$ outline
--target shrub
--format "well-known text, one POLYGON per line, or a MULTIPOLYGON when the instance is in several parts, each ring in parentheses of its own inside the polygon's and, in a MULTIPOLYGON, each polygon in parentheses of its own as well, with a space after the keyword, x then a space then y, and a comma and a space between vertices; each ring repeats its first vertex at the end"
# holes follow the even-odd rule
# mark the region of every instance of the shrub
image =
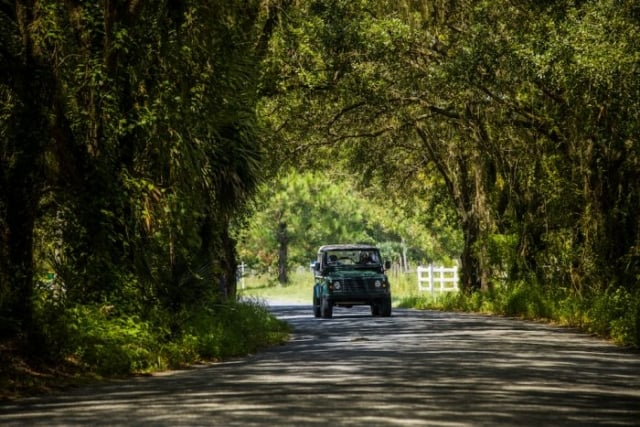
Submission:
POLYGON ((619 287, 614 289, 609 289, 605 292, 594 295, 587 313, 589 330, 598 334, 609 336, 615 341, 619 343, 626 343, 638 347, 639 342, 638 337, 638 326, 640 314, 640 293, 633 294, 624 288, 619 287))
POLYGON ((194 309, 193 313, 172 316, 159 310, 154 310, 150 315, 151 320, 144 320, 138 316, 119 313, 112 305, 95 306, 79 305, 65 309, 59 308, 40 309, 40 322, 50 321, 43 329, 48 340, 54 344, 59 355, 71 356, 89 370, 104 376, 123 375, 136 372, 144 372, 185 366, 199 360, 218 360, 253 352, 263 347, 283 341, 288 337, 289 330, 287 325, 270 314, 265 306, 255 301, 211 304, 194 309), (169 333, 172 318, 180 317, 179 323, 182 329, 173 334, 169 333))
POLYGON ((68 309, 66 315, 69 334, 73 335, 73 355, 93 370, 102 375, 121 375, 133 372, 146 371, 156 366, 156 346, 157 340, 153 333, 150 325, 136 316, 119 315, 111 314, 113 308, 109 306, 79 306, 68 309))
POLYGON ((435 309, 451 311, 459 310, 500 314, 531 319, 544 319, 556 321, 563 325, 576 327, 611 339, 620 344, 636 348, 640 347, 640 291, 632 293, 624 288, 612 288, 604 292, 581 295, 562 288, 543 287, 536 284, 519 282, 510 286, 502 287, 490 292, 478 292, 467 294, 460 292, 434 296, 428 295, 412 296, 401 299, 398 307, 425 309, 435 309))
POLYGON ((280 342, 288 336, 289 330, 285 323, 274 318, 268 311, 265 306, 255 301, 222 303, 194 313, 189 321, 188 333, 195 338, 195 349, 200 356, 207 359, 220 359, 250 353, 268 345, 280 342))

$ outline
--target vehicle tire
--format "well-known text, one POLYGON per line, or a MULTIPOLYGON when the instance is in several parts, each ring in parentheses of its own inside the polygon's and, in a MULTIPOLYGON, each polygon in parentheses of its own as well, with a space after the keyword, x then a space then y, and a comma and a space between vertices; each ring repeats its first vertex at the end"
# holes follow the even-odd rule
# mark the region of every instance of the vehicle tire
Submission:
POLYGON ((321 317, 324 318, 332 318, 333 308, 333 304, 325 298, 322 299, 321 310, 321 317))
POLYGON ((319 318, 321 315, 321 304, 319 298, 316 297, 314 291, 313 300, 313 307, 314 317, 319 318))
POLYGON ((390 298, 382 301, 380 307, 380 315, 384 317, 388 317, 391 316, 392 309, 391 300, 390 298))
POLYGON ((380 316, 381 307, 380 304, 374 302, 374 303, 371 304, 371 312, 372 316, 380 316))

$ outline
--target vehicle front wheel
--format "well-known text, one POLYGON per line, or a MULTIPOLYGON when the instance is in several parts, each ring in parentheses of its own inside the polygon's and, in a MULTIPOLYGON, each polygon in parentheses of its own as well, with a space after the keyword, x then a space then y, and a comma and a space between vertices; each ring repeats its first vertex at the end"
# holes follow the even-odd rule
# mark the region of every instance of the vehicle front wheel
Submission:
POLYGON ((320 299, 315 296, 315 294, 314 292, 313 299, 313 307, 314 317, 318 318, 321 317, 321 304, 320 299))
POLYGON ((382 301, 380 305, 380 315, 384 317, 387 317, 391 316, 392 309, 391 300, 390 298, 382 301))
POLYGON ((321 314, 322 318, 332 318, 333 309, 333 305, 330 301, 323 297, 322 301, 321 310, 321 314))
POLYGON ((380 316, 380 304, 374 302, 374 303, 371 304, 371 312, 372 316, 380 316))

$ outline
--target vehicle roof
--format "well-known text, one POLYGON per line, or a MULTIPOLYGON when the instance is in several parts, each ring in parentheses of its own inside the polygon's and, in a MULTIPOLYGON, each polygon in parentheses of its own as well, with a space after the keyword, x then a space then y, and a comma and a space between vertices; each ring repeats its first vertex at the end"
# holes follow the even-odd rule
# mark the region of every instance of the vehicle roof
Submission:
POLYGON ((324 245, 319 248, 318 253, 323 252, 335 250, 377 250, 376 246, 369 244, 331 244, 329 245, 324 245))

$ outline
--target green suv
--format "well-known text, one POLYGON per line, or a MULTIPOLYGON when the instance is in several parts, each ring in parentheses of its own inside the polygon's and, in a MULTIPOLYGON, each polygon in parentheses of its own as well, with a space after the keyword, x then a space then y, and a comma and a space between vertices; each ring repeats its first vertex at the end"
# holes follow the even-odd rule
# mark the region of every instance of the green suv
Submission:
POLYGON ((379 251, 375 246, 359 244, 342 244, 340 245, 327 245, 319 247, 317 259, 313 264, 315 279, 313 295, 313 308, 315 317, 332 318, 334 306, 351 307, 355 305, 370 305, 372 316, 391 316, 391 299, 390 284, 384 271, 390 268, 390 262, 382 263, 379 251))

